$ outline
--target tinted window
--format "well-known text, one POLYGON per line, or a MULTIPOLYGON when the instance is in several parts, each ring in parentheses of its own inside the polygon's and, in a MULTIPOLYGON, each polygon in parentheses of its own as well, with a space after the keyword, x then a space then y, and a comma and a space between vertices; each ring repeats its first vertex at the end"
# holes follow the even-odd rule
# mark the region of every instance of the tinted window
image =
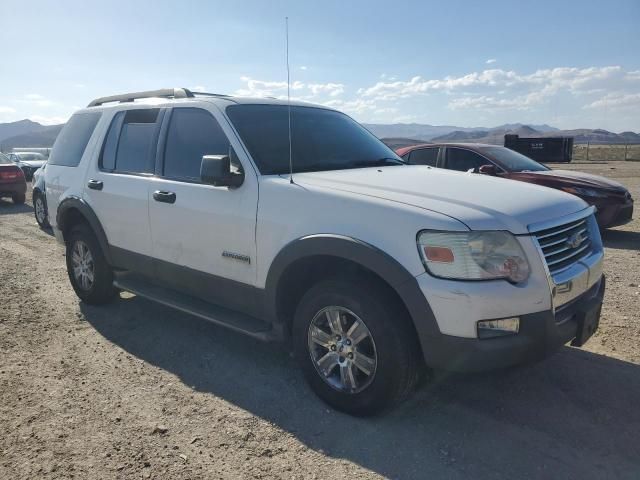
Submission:
POLYGON ((409 162, 412 164, 427 165, 435 167, 437 163, 438 151, 438 147, 431 147, 429 148, 423 148, 412 151, 409 158, 409 162))
POLYGON ((485 164, 491 164, 488 160, 472 151, 458 148, 453 148, 449 147, 447 150, 447 168, 449 169, 466 172, 471 169, 476 169, 485 164))
POLYGON ((172 111, 167 136, 165 148, 163 176, 191 180, 199 180, 202 157, 206 155, 229 155, 229 142, 215 118, 205 110, 194 108, 177 108, 172 111))
POLYGON ((154 172, 154 166, 158 125, 159 109, 144 109, 142 110, 130 110, 117 113, 114 117, 109 128, 103 147, 100 163, 101 168, 111 171, 130 173, 150 173, 154 172))
POLYGON ((88 112, 73 115, 58 135, 52 150, 49 161, 50 164, 55 165, 74 167, 78 165, 83 155, 90 138, 101 116, 101 112, 88 112))
MULTIPOLYGON (((381 165, 405 165, 393 151, 356 122, 340 112, 318 108, 293 106, 291 110, 292 163, 294 172, 330 170, 381 165)), ((289 138, 288 105, 230 105, 226 111, 262 174, 281 174, 289 172, 289 138)))

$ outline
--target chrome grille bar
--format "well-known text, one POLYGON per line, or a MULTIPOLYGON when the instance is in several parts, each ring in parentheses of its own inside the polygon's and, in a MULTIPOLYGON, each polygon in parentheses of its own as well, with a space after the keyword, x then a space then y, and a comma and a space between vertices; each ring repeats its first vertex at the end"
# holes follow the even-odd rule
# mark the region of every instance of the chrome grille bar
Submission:
POLYGON ((583 258, 590 254, 591 250, 591 242, 587 225, 587 218, 581 218, 567 223, 543 229, 532 233, 536 238, 544 256, 548 267, 551 274, 555 274, 567 269, 583 258))

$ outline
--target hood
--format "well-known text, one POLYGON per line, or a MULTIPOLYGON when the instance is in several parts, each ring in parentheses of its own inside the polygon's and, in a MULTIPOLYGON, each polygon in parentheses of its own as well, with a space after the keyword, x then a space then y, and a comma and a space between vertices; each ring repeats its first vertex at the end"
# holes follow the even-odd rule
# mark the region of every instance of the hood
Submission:
POLYGON ((19 164, 26 166, 34 168, 39 168, 43 166, 46 162, 46 160, 20 160, 19 164))
POLYGON ((545 180, 548 178, 549 183, 553 183, 554 185, 565 184, 572 186, 577 186, 593 188, 602 188, 621 191, 626 191, 624 185, 604 177, 576 171, 556 170, 550 170, 548 171, 526 172, 515 172, 510 174, 510 178, 518 178, 522 177, 533 178, 537 180, 545 180))
POLYGON ((563 192, 531 184, 470 173, 466 173, 415 165, 409 165, 293 174, 294 181, 302 186, 306 185, 380 198, 440 213, 461 221, 472 230, 507 230, 515 234, 528 233, 527 225, 557 218, 577 212, 587 207, 586 203, 577 197, 563 192))

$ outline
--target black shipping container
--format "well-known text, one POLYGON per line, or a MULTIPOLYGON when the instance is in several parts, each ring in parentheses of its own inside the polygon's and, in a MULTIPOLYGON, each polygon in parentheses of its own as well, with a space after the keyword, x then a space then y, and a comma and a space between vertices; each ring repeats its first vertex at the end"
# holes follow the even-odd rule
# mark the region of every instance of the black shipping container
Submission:
POLYGON ((573 149, 574 137, 568 137, 525 138, 520 138, 517 134, 505 134, 504 146, 518 152, 539 162, 562 162, 567 163, 571 162, 573 149))

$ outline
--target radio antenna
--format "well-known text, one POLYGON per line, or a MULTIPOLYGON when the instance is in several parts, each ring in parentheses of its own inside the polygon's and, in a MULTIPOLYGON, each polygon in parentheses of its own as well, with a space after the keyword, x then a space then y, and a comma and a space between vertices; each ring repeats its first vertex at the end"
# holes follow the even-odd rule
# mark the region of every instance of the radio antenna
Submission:
POLYGON ((292 184, 294 183, 293 178, 292 144, 291 116, 290 82, 289 48, 289 40, 288 17, 285 17, 285 25, 286 47, 286 56, 287 78, 287 94, 288 116, 288 132, 289 154, 290 182, 292 184))

